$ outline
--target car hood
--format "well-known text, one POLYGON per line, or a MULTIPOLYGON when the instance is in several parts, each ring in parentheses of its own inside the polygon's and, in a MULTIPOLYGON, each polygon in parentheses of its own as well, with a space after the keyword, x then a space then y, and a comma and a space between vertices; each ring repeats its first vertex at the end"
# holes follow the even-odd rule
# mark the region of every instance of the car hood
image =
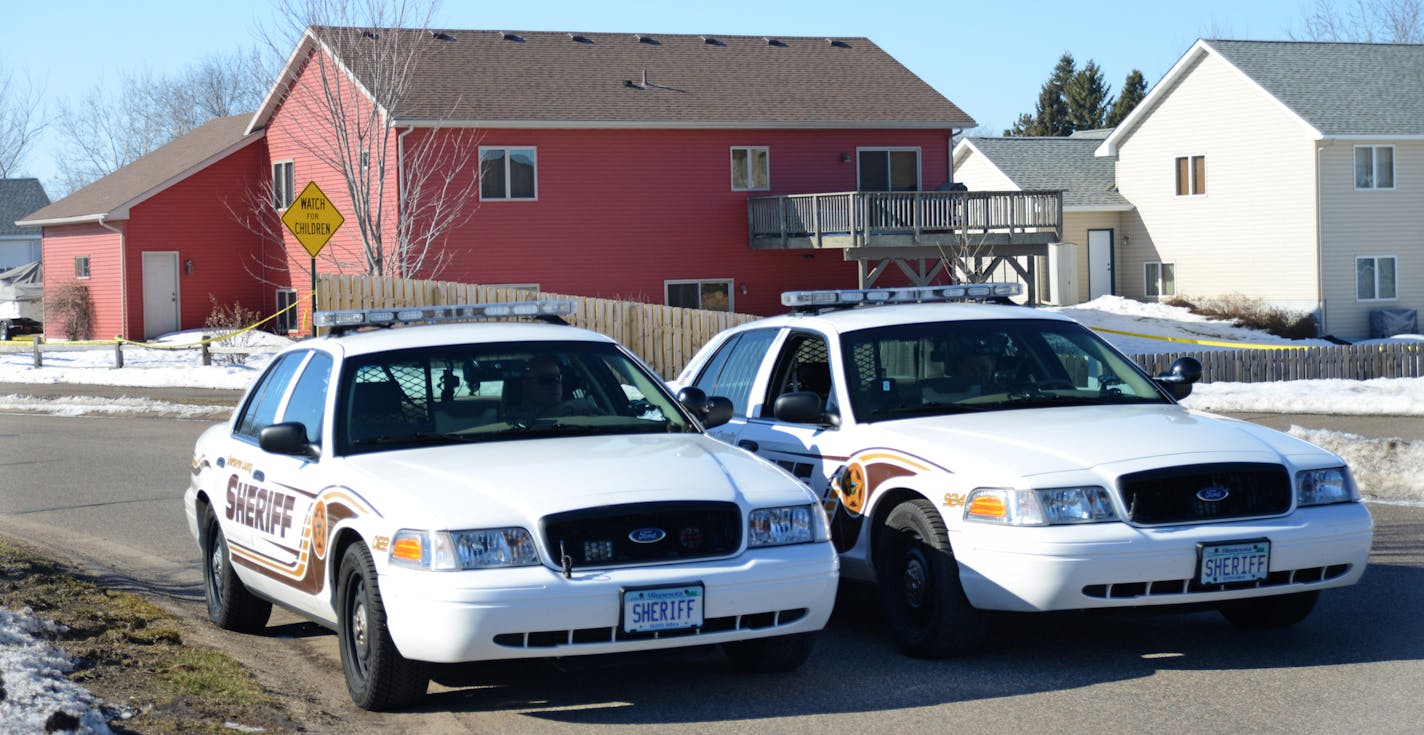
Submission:
POLYGON ((542 516, 569 510, 626 503, 686 500, 726 501, 748 508, 816 502, 807 488, 778 467, 702 434, 554 438, 506 441, 365 454, 347 458, 354 485, 385 486, 380 496, 399 500, 402 523, 423 520, 422 527, 455 529, 529 523, 542 516))
POLYGON ((875 423, 878 440, 954 470, 970 465, 1006 480, 1112 466, 1115 472, 1127 472, 1170 464, 1191 464, 1215 462, 1264 462, 1322 466, 1344 464, 1338 457, 1304 441, 1264 427, 1170 405, 1153 406, 1096 406, 1014 410, 978 414, 930 417, 875 423))

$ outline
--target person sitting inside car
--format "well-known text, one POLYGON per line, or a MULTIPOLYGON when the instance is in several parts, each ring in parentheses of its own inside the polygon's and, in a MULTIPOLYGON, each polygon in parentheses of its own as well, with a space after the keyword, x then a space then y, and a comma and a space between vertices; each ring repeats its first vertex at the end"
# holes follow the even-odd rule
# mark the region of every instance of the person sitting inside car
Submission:
POLYGON ((563 372, 557 359, 551 355, 543 354, 531 358, 522 377, 507 384, 503 398, 506 420, 512 423, 525 423, 536 419, 557 416, 597 413, 596 405, 585 397, 565 398, 563 372))
POLYGON ((986 350, 957 354, 951 358, 952 372, 945 377, 926 380, 921 383, 922 399, 928 403, 948 403, 999 391, 996 376, 998 359, 996 355, 986 350))

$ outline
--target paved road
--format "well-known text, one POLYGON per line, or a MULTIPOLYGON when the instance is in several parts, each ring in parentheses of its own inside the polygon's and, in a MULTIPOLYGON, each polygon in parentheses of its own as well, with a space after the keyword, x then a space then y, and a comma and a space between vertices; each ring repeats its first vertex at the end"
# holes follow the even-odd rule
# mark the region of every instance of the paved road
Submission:
POLYGON ((983 653, 967 659, 927 662, 898 656, 868 598, 849 589, 807 667, 793 674, 749 678, 734 676, 720 656, 700 651, 657 657, 483 665, 467 686, 431 688, 434 693, 417 712, 376 715, 355 710, 346 699, 332 634, 282 613, 263 635, 244 636, 217 631, 203 621, 197 554, 184 524, 180 502, 193 440, 207 422, 155 419, 0 415, 0 532, 90 565, 118 584, 156 594, 192 621, 188 639, 221 646, 252 667, 267 685, 288 695, 312 733, 465 732, 764 733, 943 732, 1020 733, 1152 732, 1157 733, 1413 733, 1424 718, 1424 532, 1424 508, 1373 505, 1378 527, 1371 566, 1360 586, 1326 594, 1314 616, 1292 630, 1252 634, 1232 629, 1210 612, 1168 615, 1123 613, 1005 616, 983 653))

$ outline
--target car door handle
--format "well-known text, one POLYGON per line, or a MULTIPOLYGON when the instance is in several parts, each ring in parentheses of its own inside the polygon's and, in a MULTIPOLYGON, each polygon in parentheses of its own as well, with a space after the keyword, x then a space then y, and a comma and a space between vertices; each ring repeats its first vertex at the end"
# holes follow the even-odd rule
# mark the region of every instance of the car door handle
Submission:
POLYGON ((759 447, 758 443, 753 440, 739 440, 737 444, 738 447, 754 453, 758 451, 759 447))

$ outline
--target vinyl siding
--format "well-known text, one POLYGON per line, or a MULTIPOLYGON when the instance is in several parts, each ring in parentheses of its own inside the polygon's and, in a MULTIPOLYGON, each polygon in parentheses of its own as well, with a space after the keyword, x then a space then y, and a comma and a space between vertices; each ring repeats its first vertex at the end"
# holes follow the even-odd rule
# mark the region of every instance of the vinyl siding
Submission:
MULTIPOLYGON (((1064 243, 1074 243, 1077 263, 1077 297, 1075 303, 1081 303, 1089 299, 1089 283, 1088 230, 1113 230, 1113 251, 1115 255, 1121 252, 1124 248, 1122 233, 1122 220, 1125 213, 1113 211, 1111 212, 1069 212, 1064 214, 1064 243)), ((1122 286, 1118 281, 1118 263, 1114 263, 1114 294, 1122 295, 1122 286)))
POLYGON ((1393 190, 1354 190, 1354 141, 1327 141, 1322 143, 1321 164, 1322 237, 1324 244, 1324 269, 1327 331, 1348 340, 1369 337, 1369 311, 1380 308, 1411 308, 1424 311, 1424 199, 1424 142, 1370 140, 1368 145, 1394 145, 1395 186, 1393 190), (1357 301, 1354 264, 1357 256, 1392 256, 1396 258, 1398 299, 1391 301, 1357 301))
POLYGON ((963 183, 972 191, 1019 191, 1020 187, 993 165, 984 155, 971 151, 964 155, 963 159, 956 163, 954 174, 955 181, 963 183))
POLYGON ((1308 128, 1249 80, 1214 55, 1207 55, 1191 68, 1154 111, 1120 144, 1117 171, 1119 190, 1137 209, 1123 220, 1127 243, 1118 237, 1116 281, 1120 296, 1143 298, 1143 265, 1148 262, 1174 262, 1178 295, 1204 297, 1236 293, 1303 310, 1313 309, 1317 299, 1313 141, 1308 128), (1182 198, 1175 194, 1175 158, 1206 155, 1206 194, 1182 198))
MULTIPOLYGON (((118 336, 133 336, 126 331, 122 318, 123 297, 121 251, 122 239, 119 234, 95 224, 80 224, 44 228, 43 262, 45 298, 45 326, 47 339, 64 339, 60 316, 50 311, 50 301, 63 289, 76 282, 74 266, 75 257, 88 256, 90 260, 90 278, 76 281, 88 289, 93 309, 93 339, 108 339, 118 336)), ((113 225, 121 231, 127 223, 121 222, 113 225)))

